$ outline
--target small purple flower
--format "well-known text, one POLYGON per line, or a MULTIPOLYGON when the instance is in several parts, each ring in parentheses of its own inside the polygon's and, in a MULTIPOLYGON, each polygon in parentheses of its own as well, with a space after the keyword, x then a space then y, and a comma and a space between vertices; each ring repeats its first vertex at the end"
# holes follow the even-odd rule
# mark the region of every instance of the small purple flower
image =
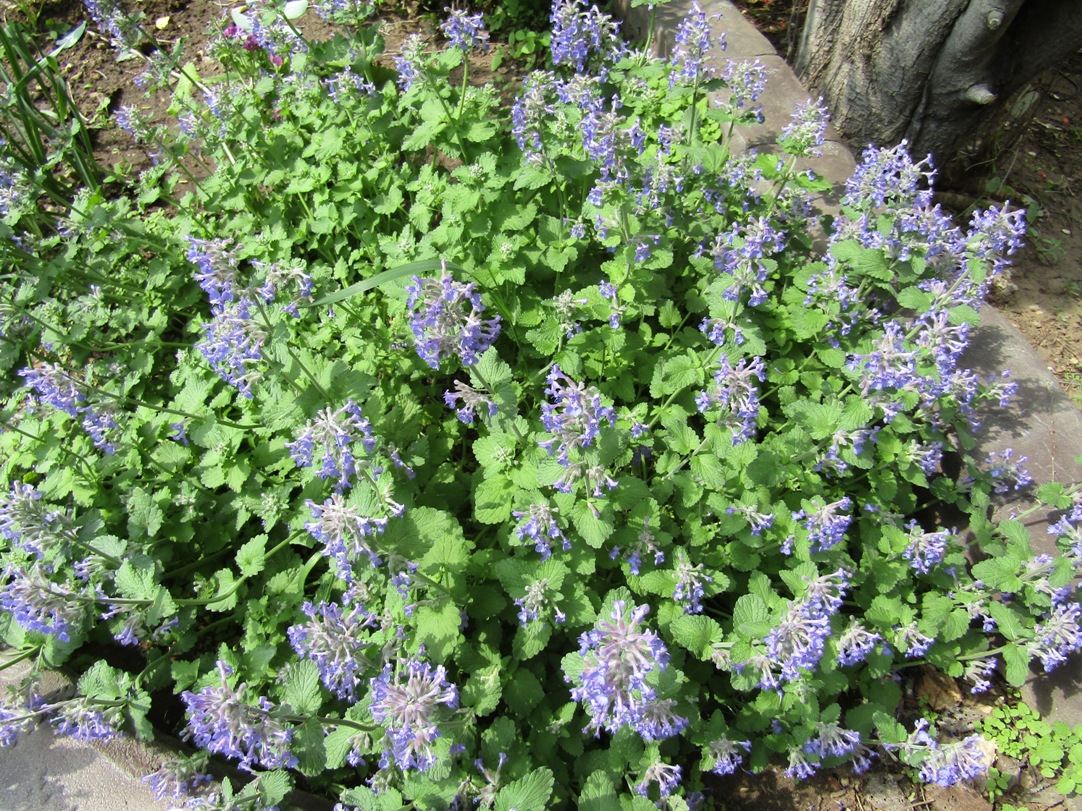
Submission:
POLYGON ((884 643, 881 634, 869 632, 861 623, 852 618, 849 626, 837 641, 837 652, 836 661, 843 666, 850 666, 865 660, 867 656, 876 646, 884 643))
POLYGON ((260 696, 253 705, 247 699, 248 686, 242 683, 235 689, 229 686, 227 678, 233 674, 233 668, 219 659, 217 666, 220 682, 218 686, 206 686, 198 692, 184 691, 180 696, 186 706, 189 723, 182 736, 209 752, 240 760, 240 769, 251 772, 255 765, 266 769, 291 768, 297 765, 297 759, 289 753, 293 730, 270 713, 275 707, 266 697, 260 696))
POLYGON ((401 55, 394 57, 394 66, 399 75, 397 82, 403 93, 408 92, 415 82, 424 77, 423 61, 424 57, 424 43, 419 34, 412 34, 403 42, 401 55))
POLYGON ((370 422, 363 414, 359 406, 352 399, 336 410, 328 407, 321 410, 314 419, 308 420, 304 429, 295 441, 284 443, 298 467, 312 467, 313 455, 317 448, 322 451, 321 467, 317 474, 322 479, 337 479, 335 490, 341 492, 352 486, 351 478, 358 473, 358 462, 367 465, 377 477, 382 469, 364 460, 358 460, 354 452, 354 447, 359 444, 369 455, 375 451, 377 441, 372 431, 370 422))
POLYGON ((684 614, 697 614, 702 612, 703 608, 700 602, 705 593, 704 585, 714 582, 712 578, 704 574, 702 564, 692 566, 683 552, 681 551, 676 565, 675 572, 677 580, 673 596, 674 601, 684 604, 684 614))
POLYGON ((642 796, 647 796, 650 784, 654 783, 658 785, 661 797, 669 796, 679 785, 681 778, 681 767, 668 765, 658 760, 649 766, 643 773, 641 781, 636 785, 636 793, 642 796))
POLYGON ((117 445, 112 441, 120 428, 112 416, 114 408, 110 405, 99 404, 93 406, 86 404, 87 398, 83 386, 56 363, 43 362, 36 368, 25 367, 19 373, 43 402, 80 420, 84 429, 90 436, 94 445, 109 454, 115 453, 117 445))
POLYGON ((63 702, 56 708, 56 713, 51 722, 59 735, 69 735, 76 740, 85 743, 115 739, 120 733, 118 726, 122 720, 117 707, 104 708, 96 705, 88 698, 82 697, 63 702))
POLYGON ((1033 638, 1026 643, 1027 651, 1031 657, 1040 658, 1045 671, 1049 672, 1065 662, 1069 654, 1082 650, 1082 630, 1079 626, 1079 621, 1082 614, 1082 604, 1073 602, 1056 605, 1049 617, 1035 625, 1033 638))
POLYGON ((761 382, 765 381, 766 368, 763 359, 758 357, 751 359, 741 358, 735 367, 731 364, 727 355, 722 355, 719 364, 720 368, 714 375, 714 388, 700 391, 696 399, 696 404, 700 412, 705 413, 716 405, 723 410, 722 422, 732 430, 732 445, 739 445, 753 437, 757 427, 759 412, 759 390, 751 378, 756 378, 761 382))
POLYGON ((861 737, 859 732, 842 728, 836 721, 825 723, 819 720, 816 724, 816 736, 803 744, 803 751, 823 759, 835 757, 840 758, 847 757, 861 746, 861 737))
POLYGON ((844 205, 850 205, 866 211, 888 206, 896 210, 911 208, 931 208, 930 190, 935 174, 931 161, 931 155, 919 162, 914 162, 909 154, 907 140, 902 140, 897 146, 888 149, 868 147, 861 156, 861 162, 853 174, 846 182, 846 194, 842 201, 844 205))
POLYGON ((818 769, 818 764, 808 760, 804 751, 799 748, 792 748, 788 750, 788 765, 784 772, 785 776, 793 780, 802 780, 807 779, 814 775, 818 769))
POLYGON ((303 624, 291 626, 287 632, 290 643, 299 656, 313 660, 319 669, 321 680, 328 689, 340 698, 354 701, 360 681, 359 675, 374 665, 366 652, 371 642, 361 631, 378 626, 377 617, 365 609, 348 591, 339 602, 320 602, 316 607, 310 602, 303 603, 302 610, 310 620, 303 624))
POLYGON ((341 493, 335 493, 320 506, 309 500, 305 503, 311 511, 312 519, 305 524, 305 529, 317 540, 326 545, 322 553, 335 563, 339 577, 349 583, 353 582, 353 565, 363 556, 367 556, 373 568, 382 564, 372 539, 384 532, 388 518, 375 518, 362 515, 357 507, 346 504, 341 493))
MULTIPOLYGON (((715 44, 712 34, 710 20, 699 6, 698 2, 693 2, 692 7, 682 22, 678 25, 675 37, 675 47, 669 61, 670 65, 669 87, 673 88, 679 83, 694 87, 713 76, 713 72, 709 58, 710 51, 715 44)), ((716 40, 717 47, 721 50, 725 50, 726 46, 724 31, 716 40)), ((721 14, 713 16, 716 20, 721 14)))
POLYGON ((230 302, 219 307, 212 321, 201 325, 206 337, 195 346, 220 377, 238 389, 241 395, 248 399, 253 399, 252 385, 261 379, 263 373, 258 367, 262 360, 262 348, 267 336, 267 332, 250 318, 251 302, 242 298, 239 302, 230 302))
POLYGON ((439 369, 442 362, 454 358, 459 360, 463 366, 473 366, 500 334, 500 317, 483 320, 480 315, 486 309, 473 283, 456 283, 444 265, 440 279, 413 277, 412 283, 407 287, 408 305, 412 313, 410 324, 418 354, 432 369, 439 369))
POLYGON ((528 163, 538 164, 543 160, 541 133, 545 120, 554 114, 556 108, 550 103, 547 91, 556 82, 552 74, 534 73, 526 78, 523 87, 512 108, 512 132, 528 163))
POLYGON ((973 682, 973 686, 970 691, 973 694, 988 692, 993 687, 989 677, 995 672, 997 661, 995 656, 989 658, 966 661, 963 676, 967 681, 973 682))
POLYGON ((41 505, 42 494, 30 485, 14 481, 11 491, 0 502, 0 535, 12 542, 14 546, 42 560, 52 551, 63 548, 73 540, 74 528, 69 518, 62 512, 41 505))
POLYGON ((634 546, 625 551, 618 547, 614 547, 610 552, 610 559, 615 560, 623 553, 631 574, 637 577, 640 573, 643 554, 653 556, 654 566, 660 566, 665 560, 665 555, 654 542, 655 536, 649 528, 650 517, 646 516, 643 520, 643 525, 637 536, 634 546))
POLYGON ((982 738, 975 734, 956 742, 941 745, 927 733, 929 722, 925 719, 920 719, 906 742, 898 747, 903 760, 919 768, 919 778, 923 781, 946 787, 952 786, 962 781, 974 779, 987 771, 986 756, 981 746, 982 738))
POLYGON ((823 654, 826 642, 831 633, 830 621, 827 616, 808 612, 803 603, 792 602, 785 615, 767 635, 765 641, 769 659, 780 666, 782 681, 797 681, 804 671, 811 671, 817 666, 823 654))
POLYGON ((381 675, 371 680, 371 712, 374 719, 384 726, 390 746, 381 760, 381 768, 387 768, 392 761, 402 770, 416 769, 424 773, 436 762, 436 756, 432 750, 432 742, 443 735, 436 724, 440 704, 451 709, 458 707, 458 692, 456 687, 447 681, 445 668, 410 659, 406 663, 404 675, 401 671, 393 672, 389 663, 381 675))
POLYGON ((953 534, 951 530, 942 530, 934 532, 926 532, 913 519, 907 524, 909 544, 902 553, 902 557, 909 562, 913 569, 922 574, 927 574, 943 559, 947 545, 953 534))
POLYGON ((40 699, 33 697, 28 701, 17 700, 14 693, 0 699, 0 748, 8 747, 15 744, 19 736, 34 729, 38 722, 42 710, 37 706, 40 699))
MULTIPOLYGON (((847 496, 838 501, 822 506, 810 512, 803 510, 793 512, 792 517, 795 522, 803 519, 803 527, 807 532, 811 553, 826 551, 842 542, 852 520, 852 516, 839 513, 852 509, 852 502, 847 496)), ((788 548, 783 547, 783 552, 790 553, 793 539, 789 539, 788 548)))
POLYGON ((552 402, 542 405, 542 425, 553 437, 538 444, 551 455, 555 453, 560 464, 566 466, 570 464, 569 451, 573 448, 582 449, 591 445, 600 432, 602 422, 607 421, 611 427, 615 422, 615 412, 611 407, 603 404, 599 390, 594 387, 575 382, 562 373, 558 365, 553 366, 548 376, 546 391, 552 402))
POLYGON ((625 49, 618 37, 618 24, 598 9, 596 5, 586 9, 583 0, 554 0, 550 19, 551 27, 550 48, 553 64, 557 66, 567 64, 572 66, 577 73, 583 74, 592 63, 616 61, 625 49))
POLYGON ((28 567, 9 564, 4 568, 0 581, 6 584, 0 592, 0 608, 12 614, 15 620, 26 629, 55 637, 62 642, 69 642, 72 634, 80 631, 87 617, 88 601, 68 585, 55 583, 48 580, 42 567, 36 565, 28 567))
POLYGON ((617 600, 613 604, 609 619, 599 621, 596 629, 580 635, 580 652, 584 658, 584 668, 577 678, 578 686, 572 689, 571 697, 585 705, 592 722, 586 727, 599 735, 601 728, 613 733, 623 726, 637 728, 642 719, 645 706, 656 698, 654 689, 647 685, 646 678, 652 672, 665 670, 669 657, 665 645, 654 632, 640 629, 640 624, 649 611, 649 605, 636 606, 625 613, 625 601, 617 600))
POLYGON ((730 92, 728 99, 716 103, 727 108, 731 115, 737 116, 746 109, 761 124, 763 120, 761 109, 756 103, 765 90, 767 79, 765 66, 757 60, 752 61, 748 60, 728 60, 722 76, 730 92))
POLYGON ((781 143, 789 154, 804 157, 810 156, 819 157, 822 153, 821 149, 829 119, 829 113, 821 96, 815 100, 797 104, 790 123, 781 132, 781 143))
POLYGON ((212 782, 213 776, 202 771, 206 765, 197 758, 190 759, 178 759, 165 763, 158 770, 143 777, 142 781, 147 783, 157 800, 185 800, 212 782))
POLYGON ((520 541, 534 541, 536 551, 546 560, 551 556, 551 541, 560 540, 563 551, 571 551, 571 543, 560 528, 555 517, 558 510, 545 504, 533 504, 525 511, 513 511, 512 516, 518 520, 514 533, 520 541))
POLYGON ((934 642, 934 639, 928 637, 920 632, 915 621, 896 629, 896 645, 903 652, 907 659, 915 659, 923 657, 934 642))
POLYGON ((773 526, 775 516, 772 514, 758 512, 752 507, 741 505, 735 505, 726 508, 726 515, 740 514, 747 522, 751 530, 751 534, 757 537, 761 536, 763 531, 773 526))
POLYGON ((716 774, 723 775, 733 774, 744 760, 746 754, 751 751, 751 741, 734 741, 725 736, 708 743, 708 756, 714 760, 714 765, 709 769, 716 774), (743 753, 739 752, 743 748, 743 753))
POLYGON ((531 622, 540 620, 543 613, 547 613, 548 608, 551 604, 554 610, 556 624, 566 621, 566 614, 556 607, 549 595, 550 587, 548 578, 542 578, 527 585, 525 596, 514 600, 514 604, 520 608, 518 616, 521 625, 526 626, 531 622))
POLYGON ((235 250, 232 246, 233 240, 228 238, 201 239, 188 235, 189 248, 187 255, 188 260, 198 268, 195 277, 201 288, 207 294, 212 307, 212 313, 220 312, 221 308, 239 297, 238 274, 238 260, 235 250))
POLYGON ((489 35, 485 28, 483 17, 481 13, 471 15, 462 10, 444 9, 449 15, 441 25, 441 29, 452 47, 457 48, 466 53, 476 47, 483 51, 487 51, 489 35))
POLYGON ((448 408, 455 409, 458 420, 464 424, 473 425, 478 410, 484 410, 490 419, 498 413, 498 407, 488 396, 460 381, 456 380, 454 383, 455 391, 446 391, 444 395, 444 401, 448 408))

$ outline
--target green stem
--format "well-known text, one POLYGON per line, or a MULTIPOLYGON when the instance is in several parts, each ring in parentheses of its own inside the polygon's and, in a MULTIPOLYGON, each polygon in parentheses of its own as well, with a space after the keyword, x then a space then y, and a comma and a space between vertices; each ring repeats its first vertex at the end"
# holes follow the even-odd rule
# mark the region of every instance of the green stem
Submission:
POLYGON ((463 73, 460 94, 460 100, 456 117, 456 122, 461 120, 463 116, 468 86, 469 63, 467 54, 463 51, 463 73))
MULTIPOLYGON (((308 379, 315 389, 325 401, 329 401, 329 396, 325 389, 321 386, 317 378, 300 359, 296 354, 288 341, 282 341, 280 344, 292 360, 308 379)), ((271 329, 270 320, 262 302, 256 299, 256 304, 267 329, 271 329)), ((298 386, 298 393, 303 394, 303 390, 298 386)))
POLYGON ((34 647, 25 649, 21 651, 15 656, 9 659, 5 659, 0 666, 0 672, 36 655, 41 651, 41 645, 34 647))

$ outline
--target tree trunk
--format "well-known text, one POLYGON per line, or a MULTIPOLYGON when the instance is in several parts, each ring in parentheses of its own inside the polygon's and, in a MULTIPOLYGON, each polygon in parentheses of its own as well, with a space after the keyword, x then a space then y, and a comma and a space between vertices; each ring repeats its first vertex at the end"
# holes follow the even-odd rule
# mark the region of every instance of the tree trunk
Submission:
POLYGON ((834 125, 855 144, 892 145, 905 137, 916 156, 932 153, 938 165, 957 172, 980 155, 994 129, 1010 112, 1010 102, 1044 71, 1061 63, 1082 46, 1082 11, 1074 0, 811 0, 796 59, 796 70, 807 86, 822 94, 832 109, 834 125))

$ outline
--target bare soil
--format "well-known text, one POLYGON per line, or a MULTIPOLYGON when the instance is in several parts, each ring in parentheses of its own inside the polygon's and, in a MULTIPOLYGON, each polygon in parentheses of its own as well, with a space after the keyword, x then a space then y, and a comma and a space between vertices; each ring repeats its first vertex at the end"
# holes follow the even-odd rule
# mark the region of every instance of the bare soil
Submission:
MULTIPOLYGON (((1020 145, 998 158, 990 173, 989 197, 999 200, 1009 197, 1031 208, 1031 239, 994 301, 1042 354, 1072 396, 1082 403, 1082 198, 1082 58, 1077 58, 1048 80, 1044 101, 1035 108, 1033 121, 1020 145)), ((733 811, 868 811, 992 811, 1008 801, 1033 811, 1062 807, 1062 798, 1026 764, 998 758, 994 764, 1016 781, 1014 791, 993 805, 981 785, 965 785, 947 789, 915 783, 899 763, 882 760, 867 775, 856 777, 843 770, 827 770, 806 781, 791 781, 778 770, 715 779, 709 789, 718 806, 733 811)), ((169 97, 145 97, 132 80, 144 68, 139 59, 118 61, 113 47, 90 27, 78 45, 59 54, 61 69, 84 116, 98 124, 94 136, 100 162, 122 176, 149 166, 147 151, 111 123, 111 115, 122 105, 136 106, 158 121, 168 121, 169 97)), ((210 0, 141 0, 137 7, 144 13, 146 26, 166 49, 183 40, 185 55, 205 77, 215 70, 206 53, 208 27, 227 16, 231 5, 210 0)), ((930 707, 954 722, 954 733, 964 737, 1005 694, 975 702, 952 682, 934 673, 917 673, 907 684, 907 708, 915 716, 930 707)), ((742 0, 743 11, 786 54, 802 17, 803 0, 742 0)), ((44 47, 85 18, 84 6, 76 0, 53 0, 40 5, 37 23, 44 47)), ((384 36, 392 53, 407 34, 417 31, 437 37, 434 17, 417 13, 416 3, 387 5, 413 12, 385 13, 384 36)), ((471 65, 472 79, 514 83, 515 67, 506 61, 497 72, 483 61, 471 65)), ((297 25, 307 37, 322 38, 329 28, 311 11, 297 25)), ((5 19, 26 19, 17 7, 0 8, 5 19)))

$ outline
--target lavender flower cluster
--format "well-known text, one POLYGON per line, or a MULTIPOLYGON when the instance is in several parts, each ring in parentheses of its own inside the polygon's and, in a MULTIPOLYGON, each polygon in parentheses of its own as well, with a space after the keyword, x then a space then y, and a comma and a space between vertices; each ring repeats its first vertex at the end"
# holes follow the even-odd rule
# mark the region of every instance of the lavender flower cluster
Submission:
POLYGON ((115 454, 120 427, 114 418, 112 405, 108 403, 89 404, 85 386, 70 375, 57 363, 43 362, 37 366, 24 368, 19 373, 42 401, 80 421, 85 431, 89 434, 94 445, 110 455, 115 454))
POLYGON ((373 718, 384 727, 389 745, 380 763, 381 768, 388 769, 392 763, 404 771, 412 768, 424 773, 438 761, 432 745, 443 734, 437 725, 441 706, 452 709, 458 707, 458 689, 448 681, 445 669, 441 666, 434 667, 429 663, 412 659, 405 662, 404 672, 400 669, 396 671, 388 663, 381 675, 371 680, 371 699, 370 710, 373 718))
POLYGON ((264 696, 257 697, 254 704, 249 702, 247 685, 243 683, 234 688, 228 683, 235 670, 227 663, 220 660, 216 663, 220 684, 205 687, 195 693, 186 690, 180 696, 186 706, 189 723, 184 735, 197 746, 210 752, 237 759, 241 768, 251 772, 255 766, 267 769, 291 768, 297 765, 297 758, 289 752, 293 731, 291 727, 273 716, 274 705, 264 696))
POLYGON ((648 677, 665 669, 669 658, 667 649, 655 632, 640 627, 649 609, 648 605, 634 606, 628 611, 624 600, 615 600, 608 619, 599 620, 596 628, 580 636, 580 653, 584 659, 584 665, 571 692, 572 698, 584 704, 592 720, 584 731, 593 731, 596 736, 602 730, 614 733, 621 728, 628 727, 636 731, 647 741, 660 740, 680 733, 689 723, 688 719, 675 714, 675 701, 659 698, 654 687, 648 683, 648 677))
POLYGON ((201 325, 206 337, 195 346, 220 377, 238 389, 242 396, 252 400, 254 395, 252 387, 262 379, 263 349, 269 335, 267 325, 255 322, 254 314, 259 308, 259 302, 272 302, 280 293, 285 282, 289 280, 296 288, 295 295, 282 308, 296 318, 300 303, 311 301, 313 285, 310 275, 300 266, 252 262, 264 274, 261 283, 246 286, 242 283, 239 259, 236 248, 229 238, 204 239, 188 236, 187 260, 196 266, 195 278, 208 297, 211 307, 212 320, 201 325))
POLYGON ((500 332, 500 316, 485 320, 480 316, 486 309, 473 283, 455 282, 445 264, 439 279, 413 277, 412 283, 407 287, 408 306, 412 312, 410 323, 418 356, 434 369, 439 369, 443 362, 453 359, 468 367, 476 364, 480 356, 494 343, 500 332))

